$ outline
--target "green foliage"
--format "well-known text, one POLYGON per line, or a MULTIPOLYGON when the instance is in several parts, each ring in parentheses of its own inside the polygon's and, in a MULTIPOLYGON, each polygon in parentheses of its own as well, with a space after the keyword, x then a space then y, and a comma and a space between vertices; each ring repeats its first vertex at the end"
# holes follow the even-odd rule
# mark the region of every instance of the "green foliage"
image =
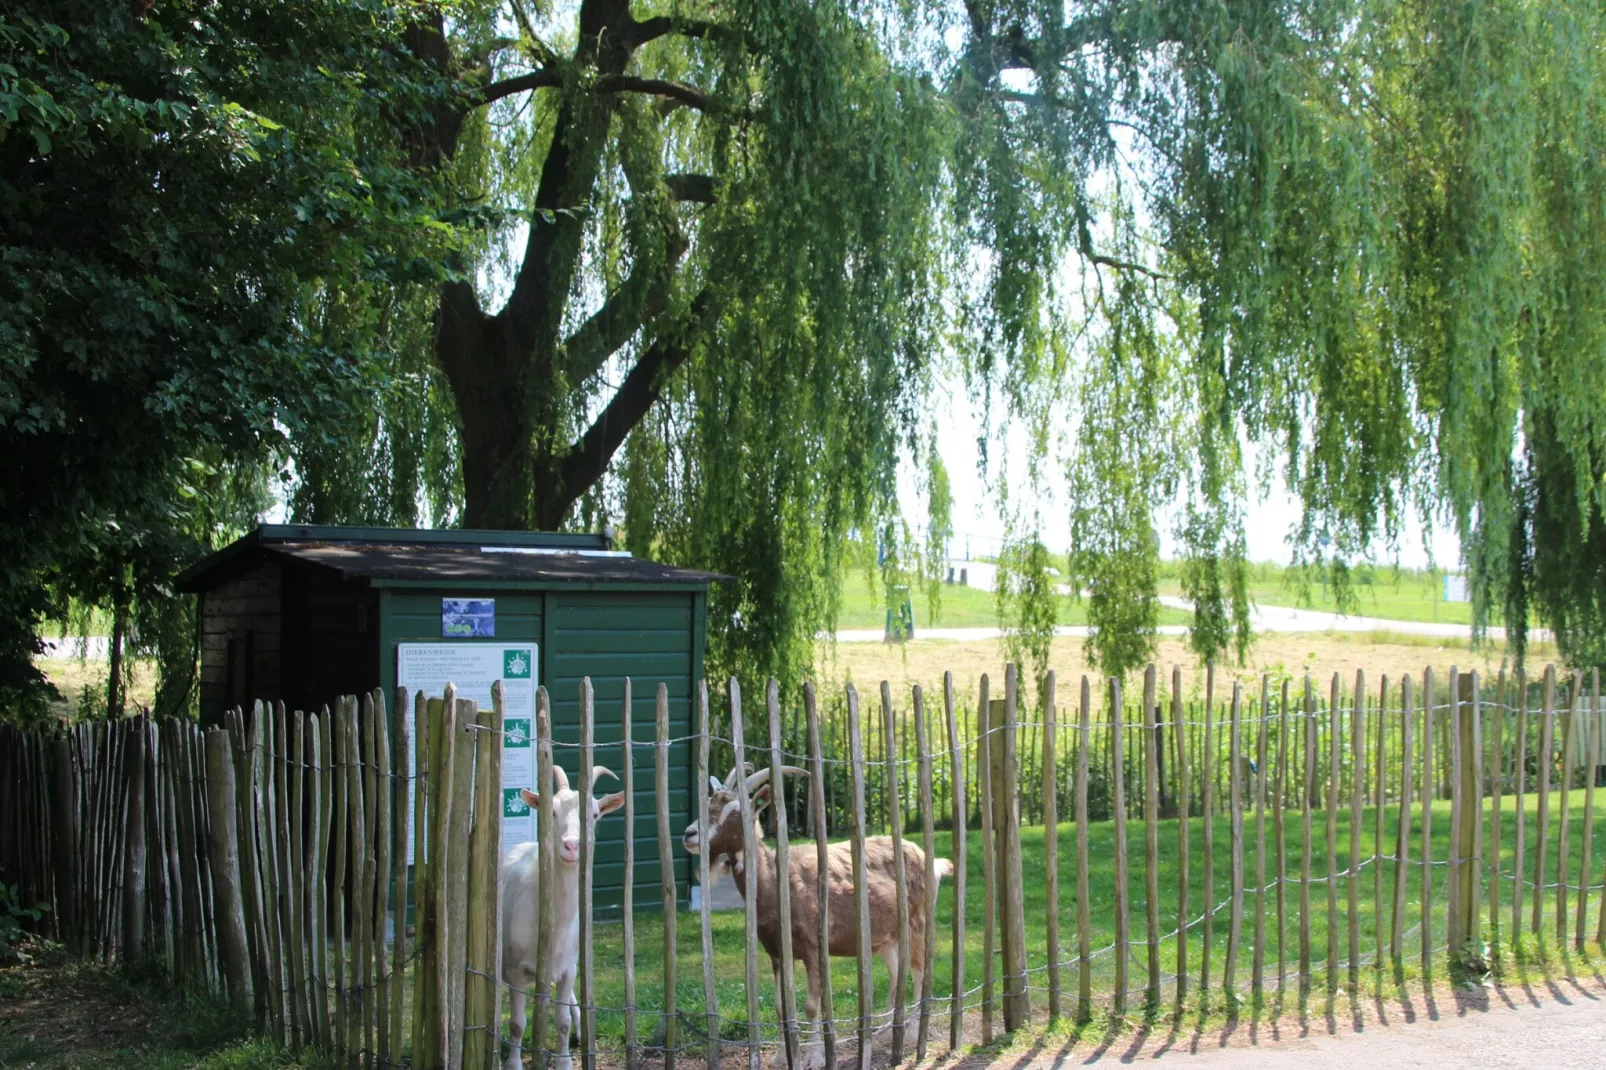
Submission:
POLYGON ((1025 665, 1027 683, 1020 691, 1027 705, 1034 705, 1049 667, 1049 657, 1058 616, 1059 599, 1055 591, 1055 577, 1050 571, 1053 556, 1037 538, 1007 542, 998 559, 995 593, 1000 621, 1004 624, 1006 662, 1025 665))
MULTIPOLYGON (((1155 643, 1161 512, 1172 502, 1197 654, 1241 658, 1249 637, 1244 501, 1274 466, 1303 502, 1296 561, 1351 606, 1358 562, 1395 549, 1408 517, 1446 518, 1459 532, 1477 622, 1540 620, 1576 665, 1600 661, 1606 629, 1606 204, 1606 12, 1582 0, 1427 3, 1405 0, 1044 5, 1036 0, 931 5, 773 0, 524 6, 278 0, 265 6, 163 5, 147 16, 60 0, 0 20, 0 442, 0 644, 12 654, 0 686, 23 686, 35 619, 71 600, 123 609, 170 664, 177 709, 194 625, 160 585, 175 566, 253 515, 270 473, 292 464, 291 512, 304 520, 619 527, 631 550, 732 575, 711 597, 710 670, 793 679, 807 671, 813 636, 835 620, 850 531, 875 532, 896 549, 882 584, 933 583, 952 499, 930 440, 935 379, 957 367, 991 433, 1008 420, 1027 431, 1026 483, 1039 488, 1063 459, 1073 539, 1070 579, 1089 592, 1090 652, 1112 674, 1143 664, 1155 643), (918 537, 903 529, 896 494, 900 461, 920 462, 929 514, 918 537)), ((1019 650, 1039 644, 1050 600, 1004 607, 1019 650)), ((1012 529, 1012 575, 1046 576, 1032 532, 1012 529)))
POLYGON ((24 923, 38 923, 50 910, 50 905, 46 902, 27 907, 20 899, 17 886, 0 882, 0 964, 29 961, 29 956, 18 946, 24 932, 24 923))
POLYGON ((398 159, 394 139, 375 138, 387 111, 407 111, 448 91, 393 47, 405 10, 385 4, 295 0, 248 6, 167 2, 139 17, 123 6, 61 0, 0 14, 0 455, 0 706, 38 701, 42 684, 29 662, 39 615, 61 616, 69 603, 116 607, 131 651, 158 656, 166 666, 158 705, 179 712, 189 707, 197 641, 190 607, 168 588, 174 572, 256 517, 288 437, 305 444, 348 437, 378 379, 367 336, 307 329, 308 295, 336 280, 347 286, 428 279, 450 235, 434 218, 429 187, 398 159))

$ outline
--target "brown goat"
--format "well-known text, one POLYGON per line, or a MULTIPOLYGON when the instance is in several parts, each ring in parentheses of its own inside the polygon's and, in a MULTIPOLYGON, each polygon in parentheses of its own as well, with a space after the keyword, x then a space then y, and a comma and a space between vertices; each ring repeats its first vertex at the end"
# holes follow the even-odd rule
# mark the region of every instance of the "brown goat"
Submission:
MULTIPOLYGON (((802 961, 808 978, 804 1024, 816 1022, 819 1016, 821 975, 830 957, 852 957, 858 953, 858 923, 851 844, 843 841, 828 847, 829 901, 829 945, 822 957, 819 944, 818 856, 814 844, 791 847, 788 854, 793 958, 802 961)), ((881 958, 889 972, 889 1015, 896 1000, 899 946, 893 843, 887 835, 864 840, 864 870, 866 874, 871 953, 881 958)), ((770 958, 778 989, 781 954, 776 854, 763 840, 757 817, 769 797, 769 768, 757 770, 747 777, 759 863, 750 869, 757 874, 756 914, 758 938, 770 958)), ((739 803, 735 788, 738 771, 734 770, 708 797, 710 865, 715 874, 729 869, 743 898, 750 894, 739 803)), ((906 840, 903 849, 909 920, 909 965, 914 991, 919 994, 928 951, 924 943, 927 913, 935 902, 937 887, 925 888, 925 852, 906 840)), ((688 853, 699 854, 701 830, 695 821, 686 830, 683 842, 688 853)), ((950 861, 937 858, 933 866, 938 882, 953 871, 950 861)), ((806 776, 804 769, 785 767, 786 772, 806 776)))

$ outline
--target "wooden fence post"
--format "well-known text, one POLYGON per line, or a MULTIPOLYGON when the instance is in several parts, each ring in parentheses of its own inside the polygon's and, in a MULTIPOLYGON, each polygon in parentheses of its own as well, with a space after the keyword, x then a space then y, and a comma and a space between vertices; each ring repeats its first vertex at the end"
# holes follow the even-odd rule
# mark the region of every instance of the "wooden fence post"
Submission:
MULTIPOLYGON (((1059 895, 1058 848, 1056 676, 1054 670, 1048 670, 1044 683, 1041 783, 1044 844, 1045 897, 1047 906, 1046 928, 1049 1022, 1057 1022, 1061 1016, 1061 976, 1059 944, 1059 895)), ((929 859, 932 850, 928 835, 926 850, 929 859)))
MULTIPOLYGON (((913 686, 912 697, 918 759, 918 784, 924 866, 923 883, 927 905, 922 943, 925 950, 925 965, 918 994, 919 1006, 916 1047, 916 1062, 924 1062, 928 1045, 935 961, 937 898, 938 884, 935 867, 932 759, 927 717, 922 688, 917 684, 913 686)), ((1050 928, 1049 932, 1051 972, 1056 1013, 1058 968, 1055 963, 1057 930, 1057 879, 1054 874, 1054 860, 1050 851, 1046 856, 1050 885, 1050 928)), ((1047 702, 1048 731, 1052 733, 1052 670, 1048 676, 1050 692, 1047 702)), ((1052 760, 1050 755, 1048 779, 1044 785, 1051 784, 1052 760)), ((1051 796, 1052 787, 1044 786, 1051 796)))
POLYGON ((399 686, 395 692, 393 728, 393 768, 394 774, 390 795, 395 812, 391 853, 395 868, 395 902, 389 1015, 390 1019, 389 1035, 395 1049, 399 1052, 403 1043, 404 1003, 406 988, 408 889, 407 847, 410 839, 411 795, 408 787, 413 784, 414 766, 406 720, 410 705, 407 690, 399 686))
POLYGON ((1006 667, 1004 717, 1001 744, 1001 796, 1002 805, 1004 913, 1008 923, 1004 933, 1005 1005, 1006 1029, 1015 1032, 1031 1020, 1031 1001, 1027 985, 1024 912, 1023 863, 1021 855, 1021 795, 1019 783, 1018 732, 1018 668, 1012 664, 1006 667))
MULTIPOLYGON (((728 683, 735 787, 743 829, 743 859, 756 859, 758 855, 758 841, 754 825, 755 811, 747 786, 745 728, 738 680, 733 675, 728 683)), ((760 1064, 757 955, 758 951, 757 924, 757 894, 743 896, 745 929, 745 978, 747 1045, 747 1063, 749 1070, 758 1070, 760 1064)), ((756 893, 758 877, 755 869, 751 885, 756 893)))
POLYGON ((216 894, 216 915, 219 955, 229 999, 235 1010, 242 1015, 250 1012, 252 999, 242 903, 239 888, 238 842, 234 818, 236 798, 228 732, 215 728, 206 732, 207 799, 211 820, 209 827, 208 852, 216 894))
MULTIPOLYGON (((784 785, 783 738, 777 681, 772 676, 766 686, 766 702, 770 743, 770 789, 775 820, 777 909, 781 967, 778 972, 776 998, 785 1055, 788 1067, 798 1067, 798 1037, 794 980, 788 814, 784 785)), ((900 908, 903 912, 905 931, 907 927, 907 894, 900 894, 900 908)), ((894 802, 892 817, 896 836, 901 808, 894 802)), ((757 883, 756 876, 752 888, 756 899, 757 883)))
POLYGON ((1113 778, 1111 787, 1114 828, 1115 891, 1115 993, 1114 1012, 1117 1018, 1125 1014, 1127 1005, 1130 933, 1127 843, 1127 821, 1125 799, 1124 776, 1122 688, 1120 678, 1110 677, 1109 684, 1111 731, 1110 737, 1113 778))
POLYGON ((983 1044, 991 1044, 994 1032, 994 987, 998 901, 998 862, 994 831, 994 810, 995 794, 992 784, 993 766, 991 750, 992 737, 992 705, 989 694, 989 675, 984 673, 980 679, 977 712, 976 759, 977 769, 977 789, 981 821, 981 846, 984 876, 983 943, 981 1010, 983 1044))
POLYGON ((1351 778, 1349 844, 1349 865, 1347 886, 1348 944, 1348 979, 1352 993, 1358 992, 1360 961, 1359 916, 1359 887, 1363 824, 1363 800, 1365 793, 1367 769, 1365 759, 1366 712, 1364 671, 1357 669, 1350 724, 1352 769, 1351 778))
POLYGON ((713 785, 709 767, 712 729, 707 683, 704 679, 698 686, 698 739, 696 784, 699 836, 700 926, 708 1070, 720 1070, 721 1052, 718 1009, 713 967, 713 949, 711 923, 711 901, 712 877, 709 850, 709 790, 713 785))
POLYGON ((882 707, 882 735, 886 760, 883 779, 883 801, 887 804, 886 815, 891 833, 895 891, 896 929, 898 941, 897 967, 889 979, 889 1003, 892 1013, 892 1066, 902 1062, 905 1036, 905 996, 907 985, 909 938, 907 879, 902 838, 901 776, 898 761, 898 736, 889 683, 883 679, 880 688, 882 707))
POLYGON ((127 804, 124 837, 122 921, 121 946, 125 961, 133 961, 145 952, 146 871, 145 816, 146 803, 145 784, 147 721, 142 716, 130 724, 125 755, 125 778, 127 786, 127 804))
POLYGON ((1156 667, 1151 663, 1145 668, 1143 688, 1144 724, 1143 748, 1144 760, 1145 898, 1145 914, 1147 945, 1147 973, 1146 1004, 1151 1013, 1157 1012, 1160 1000, 1159 861, 1158 828, 1159 807, 1158 774, 1159 745, 1156 700, 1156 667))
MULTIPOLYGON (((677 931, 678 901, 674 865, 675 854, 670 835, 668 771, 670 740, 667 684, 659 682, 655 699, 655 751, 654 778, 657 840, 660 866, 661 902, 664 929, 662 1030, 664 1037, 663 1070, 675 1070, 679 1039, 676 1006, 677 978, 677 931)), ((693 783, 693 790, 706 796, 706 784, 693 783)))
POLYGON ((1437 693, 1433 671, 1430 666, 1423 673, 1423 776, 1421 805, 1422 843, 1422 887, 1420 928, 1423 970, 1424 977, 1431 977, 1433 947, 1432 932, 1432 806, 1438 784, 1434 756, 1435 707, 1437 703, 1437 693))
POLYGON ((1585 802, 1579 889, 1575 927, 1575 949, 1582 950, 1588 909, 1589 880, 1592 867, 1592 850, 1594 831, 1594 801, 1599 759, 1599 738, 1601 729, 1599 695, 1599 669, 1592 669, 1592 700, 1583 722, 1587 737, 1585 743, 1585 802))
POLYGON ((1257 771, 1254 780, 1254 797, 1256 829, 1256 907, 1253 938, 1251 1000, 1257 1012, 1264 999, 1264 977, 1266 942, 1267 889, 1266 882, 1266 815, 1268 767, 1268 736, 1271 711, 1270 676, 1263 671, 1259 721, 1256 744, 1257 771))
MULTIPOLYGON (((536 790, 538 797, 537 829, 538 845, 538 887, 550 888, 555 887, 557 838, 552 832, 554 826, 553 773, 554 763, 550 696, 545 686, 538 686, 536 698, 536 790)), ((534 986, 535 998, 530 1036, 535 1070, 541 1070, 547 1064, 546 1029, 553 1006, 551 991, 553 980, 549 967, 550 947, 555 919, 555 909, 553 896, 539 896, 534 986)))
POLYGON ((328 784, 325 776, 329 751, 329 716, 325 713, 308 717, 308 739, 303 759, 307 764, 308 800, 312 810, 310 833, 311 841, 306 907, 310 933, 312 937, 309 970, 313 1016, 312 1028, 317 1043, 327 1048, 332 1044, 327 989, 328 945, 326 926, 329 896, 326 874, 330 810, 328 784))
POLYGON ((1091 734, 1091 685, 1089 677, 1084 673, 1081 682, 1075 779, 1073 793, 1076 844, 1075 873, 1078 922, 1078 999, 1077 1022, 1085 1024, 1091 1019, 1091 915, 1089 898, 1088 787, 1091 734))
MULTIPOLYGON (((968 812, 964 750, 960 737, 956 710, 952 671, 944 673, 944 699, 946 726, 950 752, 950 773, 952 813, 952 835, 955 891, 951 938, 952 982, 950 1020, 950 1050, 957 1049, 963 1035, 966 950, 965 945, 965 919, 967 884, 968 812)), ((827 1065, 836 1065, 828 1060, 827 1065)))
MULTIPOLYGON (((369 855, 375 872, 372 936, 374 990, 367 994, 376 1037, 376 1066, 389 1065, 401 1049, 400 1037, 392 1038, 390 1010, 392 982, 386 944, 387 926, 391 905, 391 874, 392 808, 395 796, 390 747, 391 728, 383 689, 372 691, 374 715, 371 727, 374 766, 366 790, 372 814, 369 855)), ((500 813, 500 785, 498 780, 498 821, 500 813)), ((493 853, 500 855, 499 837, 493 853)), ((499 894, 492 884, 492 899, 499 894)), ((406 922, 404 917, 397 924, 398 929, 406 922)), ((496 751, 500 759, 499 742, 496 751)))
POLYGON ((1311 983, 1312 950, 1311 945, 1311 903, 1310 894, 1312 859, 1315 847, 1312 831, 1312 800, 1316 778, 1316 711, 1311 677, 1307 674, 1304 681, 1303 753, 1304 776, 1300 786, 1303 849, 1301 858, 1299 908, 1299 967, 1300 989, 1302 997, 1308 990, 1311 983))
POLYGON ((1568 899, 1570 892, 1570 804, 1574 759, 1573 739, 1575 726, 1580 713, 1580 696, 1582 688, 1582 674, 1575 669, 1572 680, 1572 701, 1570 710, 1558 710, 1558 715, 1563 716, 1560 752, 1560 789, 1557 856, 1556 940, 1559 946, 1565 947, 1567 942, 1568 899))
POLYGON ((1329 992, 1336 990, 1338 984, 1339 946, 1339 933, 1337 843, 1337 822, 1341 773, 1341 678, 1336 671, 1332 676, 1328 712, 1328 769, 1325 798, 1327 933, 1327 958, 1326 979, 1329 992))
MULTIPOLYGON (((821 948, 829 948, 830 920, 830 892, 828 838, 829 826, 824 786, 825 774, 822 750, 822 734, 815 689, 812 683, 805 682, 803 694, 810 776, 810 801, 816 842, 817 898, 820 906, 816 939, 821 948)), ((832 984, 829 970, 821 970, 819 1004, 821 1039, 825 1067, 834 1067, 836 1038, 833 1017, 832 984)))
POLYGON ((55 900, 53 913, 58 941, 71 945, 79 941, 75 862, 78 856, 78 794, 71 745, 66 735, 58 734, 51 744, 52 767, 51 784, 52 799, 51 808, 52 833, 51 838, 51 856, 55 874, 55 900))
POLYGON ((1534 854, 1533 881, 1534 894, 1531 919, 1531 931, 1536 937, 1540 932, 1543 907, 1549 833, 1549 811, 1551 787, 1551 767, 1553 760, 1553 735, 1555 716, 1555 669, 1553 665, 1547 665, 1544 677, 1543 708, 1538 751, 1536 755, 1538 770, 1538 795, 1536 845, 1534 854))
POLYGON ((1206 668, 1206 689, 1201 761, 1199 767, 1202 794, 1203 838, 1203 877, 1204 907, 1202 921, 1200 978, 1198 997, 1201 1011, 1208 1010, 1210 999, 1210 983, 1214 938, 1214 813, 1219 744, 1215 736, 1215 718, 1214 697, 1215 667, 1213 662, 1208 662, 1206 668))
POLYGON ((622 919, 626 1046, 626 1070, 636 1070, 638 1057, 634 925, 634 872, 635 794, 632 728, 633 712, 633 688, 631 678, 626 676, 623 681, 621 728, 621 776, 623 785, 624 859, 622 898, 622 919))
MULTIPOLYGON (((1177 853, 1178 879, 1176 997, 1176 1011, 1179 1016, 1185 1004, 1189 978, 1188 944, 1190 883, 1189 874, 1191 796, 1187 741, 1190 735, 1186 725, 1180 666, 1173 665, 1171 685, 1173 736, 1176 741, 1176 765, 1178 780, 1178 830, 1177 853)), ((1085 867, 1086 837, 1079 837, 1079 853, 1085 857, 1079 864, 1085 867)), ((1078 817, 1079 832, 1085 817, 1083 812, 1078 817)), ((1085 890, 1079 893, 1079 899, 1085 896, 1085 890)))
POLYGON ((1229 926, 1223 981, 1228 1008, 1237 1004, 1236 971, 1242 935, 1244 890, 1243 788, 1241 763, 1242 684, 1235 680, 1233 684, 1229 728, 1229 737, 1230 845, 1231 852, 1229 926))
POLYGON ((1290 736, 1289 717, 1291 678, 1285 676, 1281 683, 1280 696, 1277 770, 1272 797, 1276 868, 1277 968, 1279 999, 1286 989, 1287 975, 1286 963, 1287 941, 1286 937, 1287 905, 1287 866, 1285 810, 1290 754, 1290 736))
POLYGON ((498 1064, 500 1031, 500 869, 503 807, 501 765, 503 742, 504 696, 500 679, 491 685, 491 709, 476 711, 473 817, 468 850, 467 953, 462 1064, 466 1070, 490 1070, 498 1064))
POLYGON ((873 984, 870 955, 868 891, 866 881, 865 848, 865 807, 864 752, 861 730, 859 698, 851 682, 847 687, 853 808, 852 851, 855 908, 857 920, 858 1039, 858 1067, 870 1068, 874 1032, 872 1025, 873 1001, 873 984))
POLYGON ((1516 685, 1518 704, 1513 761, 1514 785, 1514 832, 1513 895, 1510 934, 1514 943, 1520 940, 1524 910, 1524 884, 1526 877, 1526 827, 1524 798, 1526 785, 1526 745, 1529 717, 1529 690, 1525 669, 1519 666, 1516 675, 1516 685))

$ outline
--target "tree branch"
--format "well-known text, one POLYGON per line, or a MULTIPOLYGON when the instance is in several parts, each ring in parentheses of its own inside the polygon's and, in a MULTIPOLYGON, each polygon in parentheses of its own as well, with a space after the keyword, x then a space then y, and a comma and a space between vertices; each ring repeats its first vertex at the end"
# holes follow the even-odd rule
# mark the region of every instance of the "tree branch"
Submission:
MULTIPOLYGON (((672 339, 660 337, 642 355, 612 398, 580 440, 571 447, 558 465, 558 491, 552 498, 556 516, 559 521, 581 494, 599 479, 630 432, 657 402, 669 380, 691 354, 691 344, 683 336, 672 339)), ((708 304, 706 290, 693 301, 693 317, 700 319, 708 304)))
POLYGON ((558 72, 548 69, 544 69, 517 76, 493 83, 482 91, 479 102, 483 106, 513 95, 542 88, 555 88, 562 85, 562 77, 558 72))
MULTIPOLYGON (((627 75, 606 74, 597 78, 593 84, 598 92, 636 92, 669 99, 704 112, 716 112, 720 106, 705 92, 685 84, 663 79, 651 79, 627 75)), ((539 89, 561 87, 563 83, 562 73, 545 67, 541 70, 498 81, 486 87, 481 93, 479 103, 485 105, 510 96, 539 89)))
POLYGON ((708 20, 679 18, 671 16, 660 16, 642 20, 635 21, 628 31, 633 45, 638 46, 671 34, 689 38, 708 40, 734 40, 738 36, 730 27, 708 20))

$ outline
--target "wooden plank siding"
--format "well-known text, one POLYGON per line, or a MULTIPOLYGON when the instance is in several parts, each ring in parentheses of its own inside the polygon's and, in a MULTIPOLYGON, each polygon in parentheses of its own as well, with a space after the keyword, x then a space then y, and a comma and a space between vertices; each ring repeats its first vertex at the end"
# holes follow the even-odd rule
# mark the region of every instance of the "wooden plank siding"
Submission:
POLYGON ((265 560, 206 591, 201 600, 201 651, 200 710, 203 720, 216 722, 226 707, 240 702, 248 707, 253 698, 277 698, 281 681, 281 572, 279 564, 265 560), (236 644, 235 694, 230 695, 230 643, 236 644), (237 662, 242 653, 246 663, 237 662))
MULTIPOLYGON (((691 736, 693 681, 702 668, 695 662, 695 604, 691 592, 551 592, 545 594, 550 623, 547 646, 541 651, 542 675, 552 699, 556 761, 577 774, 576 749, 580 731, 579 682, 590 676, 598 709, 621 709, 624 677, 632 678, 632 735, 636 740, 649 739, 655 730, 657 684, 666 684, 671 740, 691 736)), ((638 753, 634 774, 636 863, 634 871, 635 902, 652 905, 660 885, 660 864, 656 850, 656 804, 651 763, 638 753)), ((601 909, 621 904, 625 829, 622 818, 612 817, 599 822, 594 863, 594 903, 601 909)), ((684 743, 672 745, 669 766, 670 828, 681 831, 692 819, 691 748, 684 743)), ((595 730, 596 762, 619 772, 622 768, 619 718, 600 718, 595 730)), ((691 856, 679 851, 674 859, 677 886, 684 897, 692 876, 691 856)), ((621 790, 608 780, 598 784, 599 793, 621 790)))
MULTIPOLYGON (((637 740, 651 739, 655 730, 657 684, 667 685, 670 739, 682 739, 692 733, 692 694, 696 627, 693 593, 685 591, 515 591, 463 588, 450 596, 496 598, 496 638, 539 644, 539 683, 548 689, 552 703, 554 761, 575 778, 579 773, 580 681, 591 676, 597 709, 620 709, 625 676, 633 679, 632 732, 637 740)), ((656 805, 650 752, 638 751, 635 764, 635 900, 645 906, 659 901, 660 867, 656 847, 656 805)), ((440 591, 390 588, 384 630, 386 643, 440 640, 440 591)), ((621 904, 625 830, 622 818, 614 816, 599 822, 594 868, 595 900, 599 910, 621 904)), ((676 834, 692 820, 691 749, 683 742, 672 746, 668 772, 673 807, 669 824, 676 834)), ((623 766, 619 746, 623 728, 616 717, 599 718, 595 730, 596 762, 619 772, 623 766)), ((676 854, 676 880, 683 902, 691 879, 691 856, 676 854)), ((394 686, 394 647, 382 657, 380 686, 394 686)), ((619 790, 610 780, 598 783, 599 795, 619 790)))

